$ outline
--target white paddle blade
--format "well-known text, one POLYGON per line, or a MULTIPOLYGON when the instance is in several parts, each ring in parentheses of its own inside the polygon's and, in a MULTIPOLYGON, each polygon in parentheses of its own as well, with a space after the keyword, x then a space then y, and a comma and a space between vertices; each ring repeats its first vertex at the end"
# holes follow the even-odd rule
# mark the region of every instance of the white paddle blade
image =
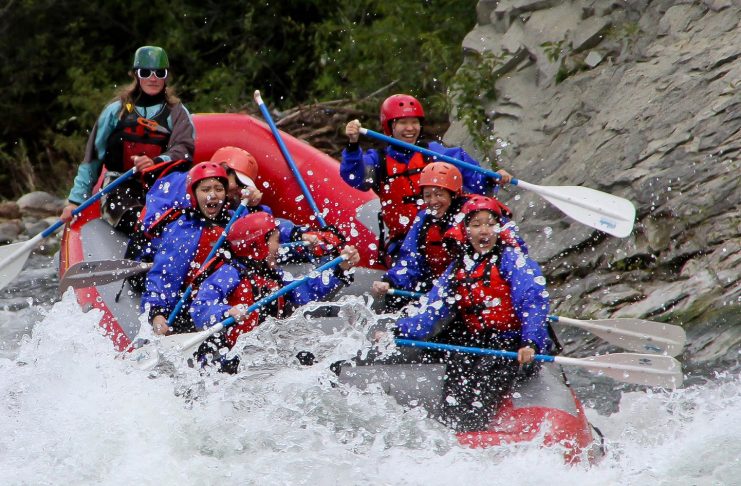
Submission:
POLYGON ((145 371, 151 370, 159 363, 162 358, 185 358, 189 357, 196 352, 202 343, 217 331, 212 331, 211 329, 205 331, 190 333, 172 334, 147 343, 135 349, 125 357, 136 368, 145 371))
POLYGON ((677 356, 682 352, 686 343, 686 334, 684 329, 679 326, 634 318, 624 318, 593 320, 581 320, 559 317, 557 323, 569 325, 587 330, 593 334, 608 342, 624 349, 641 353, 658 354, 663 354, 671 356, 677 356))
POLYGON ((669 356, 676 356, 682 353, 686 342, 686 332, 682 327, 674 325, 632 318, 622 318, 618 319, 595 320, 590 322, 605 328, 601 333, 614 336, 613 340, 625 349, 629 349, 639 352, 654 354, 665 354, 669 356))
POLYGON ((681 365, 677 360, 670 356, 627 353, 617 353, 578 359, 576 358, 556 357, 555 362, 559 364, 581 366, 599 374, 603 374, 615 380, 640 385, 667 388, 677 388, 683 384, 683 374, 681 365))
POLYGON ((617 237, 628 237, 632 232, 636 214, 635 205, 626 199, 585 187, 577 186, 539 186, 522 181, 518 181, 517 186, 535 192, 555 206, 568 216, 577 221, 617 237))
POLYGON ((18 276, 23 268, 30 254, 41 239, 40 235, 38 235, 28 241, 6 245, 0 247, 0 289, 4 288, 18 276))
POLYGON ((195 353, 203 342, 215 333, 210 330, 191 333, 175 334, 166 336, 160 339, 161 348, 165 354, 171 355, 175 354, 179 354, 183 356, 187 356, 195 353))
POLYGON ((155 343, 149 341, 149 343, 135 349, 130 353, 125 354, 123 358, 127 360, 134 368, 144 371, 149 371, 158 365, 160 361, 160 353, 155 343))

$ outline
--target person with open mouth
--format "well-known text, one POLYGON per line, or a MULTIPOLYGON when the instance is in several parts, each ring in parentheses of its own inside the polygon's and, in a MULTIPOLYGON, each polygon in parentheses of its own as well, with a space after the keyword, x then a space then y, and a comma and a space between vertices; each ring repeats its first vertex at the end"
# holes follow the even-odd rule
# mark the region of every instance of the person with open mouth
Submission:
MULTIPOLYGON (((437 278, 442 274, 455 258, 459 246, 456 240, 447 236, 447 232, 453 228, 463 220, 462 208, 472 195, 463 193, 463 179, 460 170, 453 165, 445 162, 434 162, 427 165, 421 172, 419 184, 426 207, 419 212, 401 247, 399 255, 394 264, 379 281, 375 281, 372 286, 373 293, 387 297, 385 311, 397 310, 409 302, 410 297, 388 295, 389 289, 417 292, 428 292, 437 278)), ((509 219, 511 212, 506 206, 493 199, 491 200, 499 204, 502 215, 499 219, 505 239, 517 238, 514 225, 509 219)), ((519 240, 520 245, 525 249, 524 242, 519 240)))
MULTIPOLYGON (((436 351, 403 351, 401 359, 410 362, 447 364, 442 403, 436 413, 439 420, 458 432, 485 430, 503 398, 509 392, 521 366, 531 375, 539 369, 533 363, 534 354, 549 354, 553 345, 548 326, 549 299, 545 279, 539 266, 515 241, 502 237, 501 204, 491 198, 475 195, 462 206, 463 221, 451 231, 451 237, 460 242, 460 249, 450 265, 416 307, 408 308, 407 315, 398 320, 393 331, 399 337, 463 346, 497 349, 517 352, 517 361, 493 356, 482 356, 436 351)), ((384 341, 383 332, 375 338, 384 341)), ((390 359, 381 355, 379 360, 390 359)), ((390 357, 398 362, 400 357, 390 357)))
POLYGON ((226 204, 228 181, 227 173, 222 165, 211 162, 203 162, 193 167, 188 173, 186 185, 188 198, 190 205, 176 220, 168 224, 153 245, 156 249, 152 267, 147 274, 141 303, 142 311, 146 312, 156 334, 167 334, 171 332, 191 332, 194 328, 187 312, 181 312, 177 317, 173 327, 168 327, 168 318, 180 299, 185 288, 192 283, 198 271, 230 220, 230 215, 226 204))

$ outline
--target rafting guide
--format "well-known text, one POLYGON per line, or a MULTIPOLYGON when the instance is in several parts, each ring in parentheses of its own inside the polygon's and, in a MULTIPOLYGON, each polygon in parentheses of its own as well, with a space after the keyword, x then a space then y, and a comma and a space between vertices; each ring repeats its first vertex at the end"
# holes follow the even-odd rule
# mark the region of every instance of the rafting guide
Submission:
POLYGON ((189 112, 176 96, 168 84, 171 80, 170 64, 165 50, 156 46, 143 46, 136 50, 130 73, 133 80, 102 112, 92 130, 86 146, 85 157, 80 165, 68 198, 69 203, 62 212, 61 219, 69 222, 73 211, 92 194, 92 190, 104 167, 110 173, 109 180, 134 167, 140 175, 127 180, 107 196, 101 207, 104 217, 118 230, 130 235, 136 231, 140 213, 144 206, 145 192, 157 174, 176 161, 191 160, 194 149, 194 129, 189 112))

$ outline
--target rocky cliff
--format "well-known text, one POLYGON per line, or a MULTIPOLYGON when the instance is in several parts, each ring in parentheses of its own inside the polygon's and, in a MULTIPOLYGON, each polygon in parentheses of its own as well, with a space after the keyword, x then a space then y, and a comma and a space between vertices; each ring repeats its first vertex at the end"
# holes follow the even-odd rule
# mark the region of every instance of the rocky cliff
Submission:
MULTIPOLYGON (((697 359, 732 358, 741 339, 741 297, 741 3, 737 0, 670 1, 550 0, 480 0, 477 9, 477 24, 463 42, 470 63, 485 53, 500 57, 496 99, 481 100, 492 122, 492 134, 500 139, 500 165, 522 180, 541 185, 582 185, 630 199, 638 208, 634 232, 626 239, 614 238, 570 220, 538 196, 513 188, 503 191, 502 199, 512 206, 531 251, 547 271, 555 310, 563 315, 598 318, 632 316, 680 323, 696 336, 688 351, 697 359)), ((474 148, 460 123, 454 121, 444 141, 474 148)))

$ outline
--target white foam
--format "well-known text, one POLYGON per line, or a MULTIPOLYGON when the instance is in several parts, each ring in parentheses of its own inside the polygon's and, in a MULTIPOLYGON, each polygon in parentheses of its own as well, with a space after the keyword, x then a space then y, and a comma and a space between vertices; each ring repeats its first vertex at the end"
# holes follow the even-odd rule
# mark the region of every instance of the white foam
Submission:
MULTIPOLYGON (((538 448, 537 443, 472 451, 458 445, 451 433, 418 410, 405 411, 377 387, 367 391, 331 386, 328 368, 332 361, 350 356, 366 343, 362 319, 347 317, 349 324, 326 336, 318 327, 322 321, 300 317, 281 322, 271 321, 240 340, 244 367, 239 376, 201 375, 186 367, 173 376, 135 371, 116 357, 109 340, 98 331, 98 311, 83 314, 68 292, 33 329, 32 336, 17 344, 17 357, 0 359, 0 484, 219 484, 406 484, 540 484, 572 486, 576 484, 725 484, 741 475, 741 387, 738 378, 664 394, 639 392, 623 395, 619 412, 606 417, 589 410, 589 416, 606 434, 610 451, 605 460, 594 467, 564 465, 559 450, 538 448), (314 352, 321 362, 311 367, 301 367, 292 356, 304 349, 314 352)), ((362 309, 362 301, 347 299, 343 309, 362 309)))

